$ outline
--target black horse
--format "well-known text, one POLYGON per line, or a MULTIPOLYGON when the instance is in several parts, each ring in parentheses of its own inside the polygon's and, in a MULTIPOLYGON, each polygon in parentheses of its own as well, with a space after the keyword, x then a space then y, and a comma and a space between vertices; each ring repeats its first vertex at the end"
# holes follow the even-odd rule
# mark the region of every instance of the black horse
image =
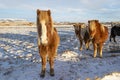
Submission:
POLYGON ((113 38, 114 42, 116 42, 115 38, 116 36, 120 36, 120 26, 114 26, 111 28, 110 41, 111 43, 111 38, 113 38))

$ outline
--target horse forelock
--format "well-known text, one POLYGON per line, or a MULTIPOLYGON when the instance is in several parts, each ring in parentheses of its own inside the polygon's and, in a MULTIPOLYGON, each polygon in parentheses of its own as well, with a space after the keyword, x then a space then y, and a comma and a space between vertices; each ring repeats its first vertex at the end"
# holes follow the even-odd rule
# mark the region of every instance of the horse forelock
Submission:
POLYGON ((89 25, 90 31, 94 31, 96 28, 96 24, 98 24, 94 21, 89 21, 89 25))

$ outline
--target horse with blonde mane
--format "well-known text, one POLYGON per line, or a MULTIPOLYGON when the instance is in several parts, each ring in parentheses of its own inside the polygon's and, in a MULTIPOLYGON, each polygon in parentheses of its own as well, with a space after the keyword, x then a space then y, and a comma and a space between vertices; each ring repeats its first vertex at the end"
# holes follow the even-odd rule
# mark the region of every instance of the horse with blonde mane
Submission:
POLYGON ((50 75, 53 76, 54 76, 54 59, 57 54, 57 50, 60 40, 60 38, 57 32, 56 28, 53 27, 52 17, 51 16, 51 11, 49 10, 45 10, 47 11, 37 9, 37 23, 38 39, 38 47, 40 56, 42 60, 42 66, 40 76, 43 77, 45 76, 46 68, 47 58, 48 58, 50 66, 50 75))
POLYGON ((80 50, 82 50, 82 47, 84 41, 87 51, 89 48, 89 44, 90 42, 89 37, 88 26, 85 25, 85 23, 77 23, 73 25, 74 27, 76 36, 79 40, 80 46, 80 50))
POLYGON ((97 54, 97 50, 99 52, 101 59, 102 57, 102 51, 103 45, 107 39, 108 37, 108 28, 99 23, 99 21, 97 20, 90 20, 88 21, 89 29, 90 39, 91 39, 93 44, 94 50, 93 57, 95 58, 97 54))

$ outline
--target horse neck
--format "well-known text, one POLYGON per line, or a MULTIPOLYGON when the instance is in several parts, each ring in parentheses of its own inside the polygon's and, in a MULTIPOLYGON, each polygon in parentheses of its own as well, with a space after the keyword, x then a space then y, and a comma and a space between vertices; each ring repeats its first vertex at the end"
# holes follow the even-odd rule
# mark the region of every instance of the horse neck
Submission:
POLYGON ((52 35, 54 30, 53 23, 51 16, 50 17, 50 25, 51 29, 51 33, 52 35))
POLYGON ((86 27, 82 28, 80 28, 81 33, 85 32, 86 31, 86 27))

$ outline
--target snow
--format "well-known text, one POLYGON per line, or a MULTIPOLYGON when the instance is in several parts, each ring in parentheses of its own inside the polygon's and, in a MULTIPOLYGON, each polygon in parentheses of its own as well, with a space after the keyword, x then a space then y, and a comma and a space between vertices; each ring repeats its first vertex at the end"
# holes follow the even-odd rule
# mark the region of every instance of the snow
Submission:
POLYGON ((49 64, 47 63, 46 75, 45 78, 40 78, 41 60, 38 53, 37 42, 37 32, 36 27, 17 27, 13 26, 15 27, 0 27, 0 80, 86 80, 95 80, 93 79, 100 80, 120 80, 120 38, 118 35, 116 38, 117 43, 111 42, 109 42, 109 38, 104 45, 103 54, 103 58, 98 58, 100 57, 94 58, 92 57, 93 53, 93 48, 91 43, 90 48, 90 50, 85 50, 85 46, 84 46, 82 51, 79 51, 79 43, 74 33, 74 30, 72 26, 68 27, 57 27, 56 25, 59 34, 60 36, 60 41, 61 39, 60 45, 58 49, 58 55, 55 60, 55 76, 53 77, 52 78, 49 74, 49 64))
POLYGON ((10 18, 0 18, 0 21, 28 21, 25 19, 20 19, 14 18, 16 19, 10 18))

